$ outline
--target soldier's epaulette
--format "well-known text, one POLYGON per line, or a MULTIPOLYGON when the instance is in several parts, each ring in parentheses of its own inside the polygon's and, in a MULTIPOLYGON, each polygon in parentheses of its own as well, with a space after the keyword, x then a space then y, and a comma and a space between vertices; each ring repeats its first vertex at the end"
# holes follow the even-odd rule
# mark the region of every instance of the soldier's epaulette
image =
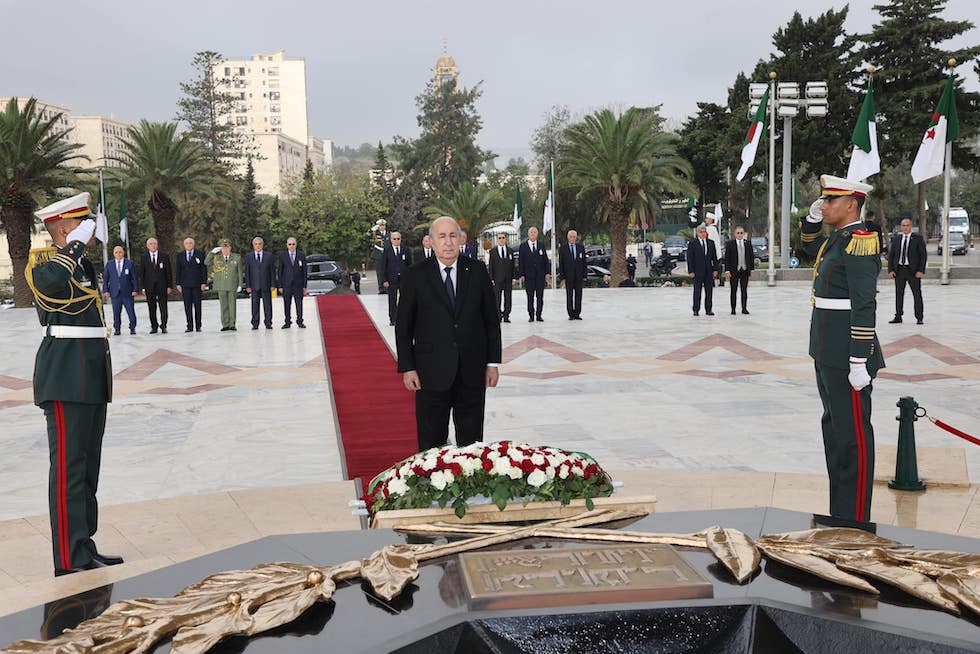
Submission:
POLYGON ((58 251, 58 249, 54 247, 46 247, 42 248, 34 248, 29 251, 29 259, 28 264, 31 268, 48 262, 58 251))
POLYGON ((846 253, 856 256, 875 256, 880 255, 880 240, 876 234, 865 230, 853 230, 848 244, 845 249, 846 253))

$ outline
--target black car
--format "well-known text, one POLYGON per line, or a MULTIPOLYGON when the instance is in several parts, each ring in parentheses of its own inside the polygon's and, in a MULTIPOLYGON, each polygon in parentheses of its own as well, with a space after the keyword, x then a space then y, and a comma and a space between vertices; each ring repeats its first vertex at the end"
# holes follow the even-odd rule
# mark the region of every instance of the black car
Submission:
POLYGON ((769 256, 768 239, 765 237, 753 237, 751 240, 754 256, 754 263, 757 264, 769 261, 769 256))
POLYGON ((342 271, 339 265, 336 261, 318 259, 310 260, 323 255, 309 255, 307 258, 307 278, 308 282, 307 287, 308 293, 312 296, 327 293, 341 283, 342 271))
POLYGON ((671 258, 671 259, 683 261, 686 260, 686 252, 688 241, 685 237, 676 235, 672 236, 668 236, 663 243, 663 249, 667 251, 671 258))

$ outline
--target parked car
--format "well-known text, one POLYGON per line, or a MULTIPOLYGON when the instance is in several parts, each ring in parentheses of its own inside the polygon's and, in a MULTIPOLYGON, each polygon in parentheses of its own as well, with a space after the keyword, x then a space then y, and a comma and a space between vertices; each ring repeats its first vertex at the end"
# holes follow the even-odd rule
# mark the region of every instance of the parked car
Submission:
POLYGON ((588 248, 586 250, 586 264, 605 268, 609 268, 611 265, 611 253, 601 248, 592 249, 588 248))
POLYGON ((686 252, 688 241, 685 237, 675 235, 666 237, 663 245, 663 249, 666 250, 672 259, 684 261, 686 258, 686 252))
POLYGON ((307 291, 309 295, 313 296, 327 293, 335 288, 341 281, 342 271, 336 261, 318 259, 310 261, 312 257, 318 257, 323 255, 309 255, 307 258, 307 291))
POLYGON ((606 275, 611 275, 611 272, 606 268, 594 265, 587 265, 587 278, 595 278, 602 279, 606 275))
MULTIPOLYGON (((962 233, 958 232, 950 232, 949 237, 950 251, 952 255, 967 255, 969 247, 966 240, 966 236, 962 233)), ((939 243, 937 250, 938 255, 942 255, 943 251, 943 240, 941 237, 939 243)))
POLYGON ((768 241, 767 237, 753 237, 751 241, 753 249, 754 259, 754 263, 757 265, 763 262, 769 262, 769 254, 768 241))

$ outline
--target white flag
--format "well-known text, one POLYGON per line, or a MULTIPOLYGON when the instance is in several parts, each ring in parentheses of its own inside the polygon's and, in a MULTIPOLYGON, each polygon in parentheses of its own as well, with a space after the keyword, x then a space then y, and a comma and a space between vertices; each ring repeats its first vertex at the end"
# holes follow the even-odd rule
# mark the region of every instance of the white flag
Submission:
POLYGON ((543 223, 543 233, 547 234, 550 230, 554 228, 554 188, 553 165, 552 163, 548 171, 547 183, 548 193, 544 208, 543 223))
POLYGON ((127 223, 127 219, 123 218, 120 222, 119 228, 120 238, 123 242, 127 241, 128 235, 127 223))
POLYGON ((106 244, 109 238, 107 217, 104 213, 101 203, 98 207, 96 217, 96 238, 102 243, 106 244))

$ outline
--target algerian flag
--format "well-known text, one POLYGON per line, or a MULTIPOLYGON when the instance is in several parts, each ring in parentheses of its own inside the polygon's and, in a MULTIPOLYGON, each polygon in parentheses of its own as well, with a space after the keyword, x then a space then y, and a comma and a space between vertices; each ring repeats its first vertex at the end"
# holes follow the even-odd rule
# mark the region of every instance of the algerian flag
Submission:
POLYGON ((911 177, 916 184, 941 174, 944 168, 946 144, 956 139, 959 134, 959 128, 954 95, 954 77, 951 72, 938 105, 931 118, 930 124, 923 137, 911 168, 911 177))
POLYGON ((96 216, 96 231, 95 233, 96 237, 101 243, 106 244, 109 238, 107 216, 105 215, 103 206, 100 202, 98 206, 96 216))
POLYGON ((127 208, 124 188, 121 189, 120 208, 120 223, 119 227, 121 240, 125 242, 127 241, 128 235, 127 221, 126 216, 127 208))
POLYGON ((852 139, 853 148, 846 179, 853 181, 861 181, 872 175, 880 172, 880 157, 878 149, 872 83, 869 79, 868 90, 853 132, 852 139))
POLYGON ((547 176, 547 185, 548 193, 544 208, 543 223, 542 231, 546 234, 554 227, 554 190, 553 167, 553 161, 549 168, 547 176))
POLYGON ((744 143, 741 155, 742 165, 736 177, 736 181, 741 181, 754 162, 759 143, 765 136, 765 124, 766 114, 769 97, 769 89, 768 86, 761 99, 760 103, 747 134, 744 143))
POLYGON ((519 181, 516 185, 516 193, 513 217, 513 226, 519 234, 522 223, 522 211, 523 213, 522 200, 519 181))

